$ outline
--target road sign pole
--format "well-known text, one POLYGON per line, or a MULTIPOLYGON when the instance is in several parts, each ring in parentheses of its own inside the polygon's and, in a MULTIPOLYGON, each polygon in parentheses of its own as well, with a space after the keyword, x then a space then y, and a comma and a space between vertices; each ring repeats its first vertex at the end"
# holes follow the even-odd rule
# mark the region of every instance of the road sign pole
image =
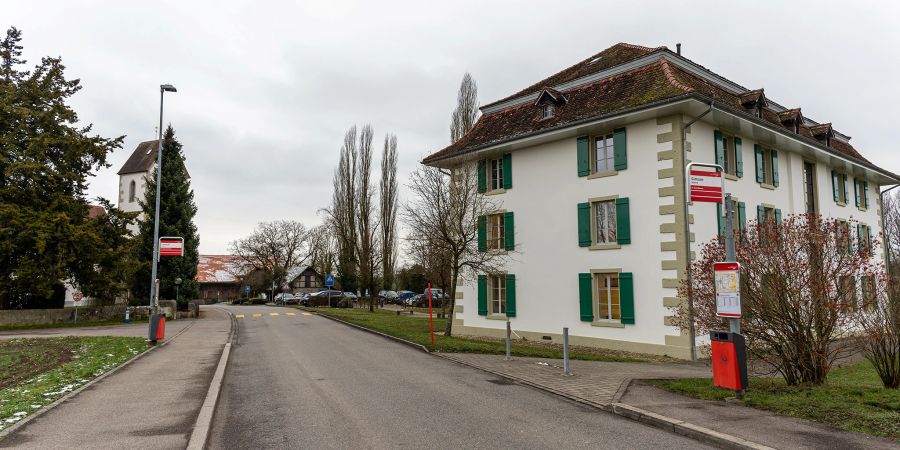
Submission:
POLYGON ((435 344, 434 332, 433 319, 432 294, 430 281, 428 284, 428 291, 429 313, 429 321, 431 340, 432 346, 436 345, 435 344))
MULTIPOLYGON (((725 240, 726 262, 736 262, 736 258, 735 237, 733 232, 734 222, 734 211, 732 197, 730 193, 726 193, 725 196, 725 240)), ((740 318, 729 318, 729 327, 731 332, 736 333, 740 333, 740 318)))
POLYGON ((78 304, 76 302, 75 307, 74 324, 77 325, 78 308, 78 304))

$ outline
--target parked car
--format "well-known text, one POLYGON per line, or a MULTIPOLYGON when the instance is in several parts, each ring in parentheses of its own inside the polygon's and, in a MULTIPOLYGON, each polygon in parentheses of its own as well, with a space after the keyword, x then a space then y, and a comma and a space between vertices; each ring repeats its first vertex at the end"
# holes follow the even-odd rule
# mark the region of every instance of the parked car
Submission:
POLYGON ((397 292, 388 290, 379 292, 378 297, 384 301, 388 303, 395 303, 398 299, 397 292))
POLYGON ((336 290, 326 290, 321 291, 309 294, 309 295, 306 301, 306 306, 311 306, 315 307, 320 306, 329 306, 329 301, 333 305, 337 304, 344 296, 344 292, 336 290))
POLYGON ((278 293, 273 300, 276 305, 282 304, 280 305, 296 304, 299 300, 291 293, 278 293))
POLYGON ((358 300, 358 298, 356 294, 352 292, 346 291, 344 292, 343 293, 343 298, 345 298, 349 299, 354 302, 358 300))

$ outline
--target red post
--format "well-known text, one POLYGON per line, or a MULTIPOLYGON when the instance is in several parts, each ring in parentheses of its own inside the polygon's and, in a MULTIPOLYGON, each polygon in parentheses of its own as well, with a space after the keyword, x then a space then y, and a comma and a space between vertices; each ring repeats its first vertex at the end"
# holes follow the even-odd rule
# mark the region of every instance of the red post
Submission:
POLYGON ((435 343, 434 333, 433 320, 432 297, 430 282, 428 284, 428 291, 429 313, 429 322, 430 328, 431 342, 434 347, 435 343))

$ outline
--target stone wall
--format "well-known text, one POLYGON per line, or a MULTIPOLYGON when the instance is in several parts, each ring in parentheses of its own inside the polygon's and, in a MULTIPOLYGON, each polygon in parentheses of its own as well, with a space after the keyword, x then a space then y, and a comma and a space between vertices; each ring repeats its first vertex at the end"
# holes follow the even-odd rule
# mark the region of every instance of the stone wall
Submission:
MULTIPOLYGON (((74 307, 64 309, 43 309, 21 310, 0 310, 0 326, 21 325, 53 324, 70 322, 74 322, 75 312, 74 307)), ((113 320, 119 319, 124 320, 125 305, 115 305, 102 307, 78 307, 78 321, 113 320)), ((147 307, 131 307, 131 320, 139 320, 147 317, 147 307)))

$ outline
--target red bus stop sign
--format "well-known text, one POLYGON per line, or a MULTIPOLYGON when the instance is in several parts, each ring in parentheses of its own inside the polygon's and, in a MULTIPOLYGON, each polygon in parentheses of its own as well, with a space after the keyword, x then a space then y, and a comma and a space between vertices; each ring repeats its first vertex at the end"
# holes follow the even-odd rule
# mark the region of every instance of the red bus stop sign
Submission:
POLYGON ((161 237, 159 244, 159 257, 178 257, 183 256, 184 243, 184 239, 180 237, 161 237))

